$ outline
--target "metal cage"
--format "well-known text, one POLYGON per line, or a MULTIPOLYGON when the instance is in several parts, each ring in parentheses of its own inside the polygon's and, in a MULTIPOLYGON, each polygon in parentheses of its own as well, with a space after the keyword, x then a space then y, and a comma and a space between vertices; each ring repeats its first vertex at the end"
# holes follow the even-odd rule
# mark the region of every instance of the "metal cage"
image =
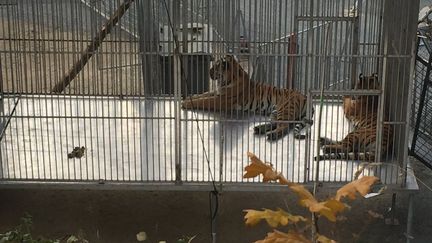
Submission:
POLYGON ((431 59, 431 55, 432 49, 431 40, 430 7, 425 7, 426 12, 424 18, 419 20, 419 25, 417 47, 415 73, 413 93, 412 111, 411 116, 411 124, 412 136, 410 153, 429 167, 432 168, 432 158, 429 152, 432 147, 432 130, 430 126, 432 120, 431 105, 429 101, 428 101, 431 94, 431 85, 430 74, 432 66, 431 59))
MULTIPOLYGON (((343 182, 352 180, 363 161, 335 159, 316 162, 319 135, 341 141, 353 128, 344 116, 342 102, 344 96, 378 96, 377 140, 388 139, 393 145, 391 150, 383 152, 378 142, 376 161, 382 164, 367 169, 362 173, 379 176, 386 184, 403 185, 406 177, 409 111, 411 80, 414 64, 415 34, 419 1, 407 0, 262 0, 123 0, 1 0, 0 5, 1 136, 0 179, 1 184, 42 182, 88 186, 101 184, 110 185, 138 185, 144 188, 186 188, 207 189, 213 181, 219 186, 235 190, 249 187, 254 190, 269 189, 257 181, 242 178, 244 167, 248 164, 246 152, 250 150, 295 182, 308 183, 317 179, 326 182, 343 182), (280 88, 295 89, 307 96, 307 116, 314 124, 305 130, 306 140, 294 139, 292 132, 277 141, 268 141, 265 136, 254 135, 252 127, 269 121, 269 117, 250 111, 242 112, 235 110, 212 112, 181 109, 181 101, 190 95, 216 91, 223 85, 209 77, 209 67, 226 54, 233 54, 252 80, 280 88), (381 85, 379 90, 352 90, 361 72, 366 76, 376 72, 381 85), (385 123, 391 125, 394 131, 391 137, 383 138, 382 127, 385 123)), ((303 121, 282 121, 288 123, 299 123, 303 121)))

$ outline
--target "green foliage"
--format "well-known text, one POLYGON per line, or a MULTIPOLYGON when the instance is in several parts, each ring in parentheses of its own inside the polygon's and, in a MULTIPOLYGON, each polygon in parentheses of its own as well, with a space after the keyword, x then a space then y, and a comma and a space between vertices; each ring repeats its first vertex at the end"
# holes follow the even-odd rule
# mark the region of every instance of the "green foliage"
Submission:
POLYGON ((191 243, 196 236, 196 235, 194 236, 189 237, 191 236, 184 236, 176 241, 178 242, 176 243, 191 243))
POLYGON ((0 233, 0 243, 88 243, 88 241, 82 238, 71 235, 59 240, 59 239, 52 240, 41 237, 34 238, 31 234, 32 224, 33 226, 33 220, 30 214, 26 213, 20 220, 20 224, 13 229, 4 233, 0 233))

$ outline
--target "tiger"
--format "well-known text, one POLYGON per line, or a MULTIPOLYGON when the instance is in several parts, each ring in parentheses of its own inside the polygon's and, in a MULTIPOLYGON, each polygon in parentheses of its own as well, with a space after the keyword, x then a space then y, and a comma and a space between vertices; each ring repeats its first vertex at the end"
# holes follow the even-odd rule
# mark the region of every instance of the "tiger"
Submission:
MULTIPOLYGON (((378 112, 378 96, 374 95, 370 96, 364 95, 357 96, 343 96, 343 110, 345 116, 353 126, 353 130, 349 133, 340 141, 333 141, 327 138, 320 138, 322 146, 323 154, 315 157, 315 161, 331 159, 359 160, 366 161, 375 161, 377 140, 378 112)), ((358 80, 353 87, 356 90, 375 89, 380 90, 380 84, 378 78, 378 74, 374 73, 372 76, 366 76, 360 75, 358 80)), ((381 126, 382 132, 381 150, 383 155, 391 149, 393 129, 391 124, 384 124, 381 126)))
POLYGON ((248 74, 233 55, 228 54, 216 61, 209 71, 211 79, 219 81, 220 86, 217 90, 187 97, 182 101, 181 105, 183 109, 191 109, 213 111, 219 111, 234 110, 254 112, 266 115, 270 115, 271 122, 260 125, 254 127, 254 134, 266 135, 268 140, 276 140, 281 138, 287 134, 292 126, 288 123, 281 123, 277 121, 299 121, 293 129, 294 137, 298 139, 303 139, 307 136, 301 134, 301 132, 307 125, 312 124, 311 120, 306 119, 306 109, 307 97, 301 93, 293 89, 288 89, 280 88, 260 82, 251 81, 248 74))

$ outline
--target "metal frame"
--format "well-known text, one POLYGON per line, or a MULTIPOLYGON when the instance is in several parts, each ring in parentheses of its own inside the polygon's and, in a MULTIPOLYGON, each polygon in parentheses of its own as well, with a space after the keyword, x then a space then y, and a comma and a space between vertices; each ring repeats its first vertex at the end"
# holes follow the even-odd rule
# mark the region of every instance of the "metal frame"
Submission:
POLYGON ((413 89, 415 94, 412 109, 412 126, 413 132, 410 149, 410 154, 432 169, 432 159, 427 157, 427 153, 419 154, 418 149, 422 150, 423 148, 427 149, 427 144, 428 140, 420 138, 422 136, 431 139, 430 135, 423 131, 420 127, 421 123, 427 122, 426 119, 428 110, 425 110, 426 95, 429 93, 427 89, 432 88, 432 82, 430 79, 432 68, 432 56, 430 50, 430 39, 427 37, 429 32, 421 31, 420 30, 417 44, 416 63, 416 69, 418 69, 414 80, 415 86, 413 89), (422 139, 423 144, 418 144, 418 139, 422 139), (422 68, 426 68, 425 73, 421 72, 422 68))
MULTIPOLYGON (((396 9, 383 11, 388 0, 359 1, 352 13, 348 11, 355 1, 345 0, 340 2, 309 0, 236 1, 216 0, 207 6, 198 0, 165 1, 143 0, 135 2, 125 15, 129 19, 121 19, 91 59, 63 94, 51 94, 47 88, 72 65, 98 30, 118 7, 117 1, 107 1, 107 6, 91 5, 85 0, 63 0, 51 3, 50 8, 42 8, 34 1, 17 0, 17 4, 0 9, 8 23, 1 22, 0 43, 8 47, 0 52, 0 58, 9 63, 12 69, 1 67, 6 80, 2 81, 2 118, 10 120, 14 124, 4 129, 6 137, 1 148, 1 166, 9 169, 0 176, 0 185, 21 183, 28 185, 30 181, 62 186, 64 178, 29 177, 8 173, 13 160, 4 151, 25 162, 23 171, 33 168, 33 164, 51 163, 69 170, 72 165, 80 168, 96 164, 91 170, 101 170, 92 177, 78 176, 81 171, 70 173, 71 186, 78 183, 92 187, 101 180, 111 185, 122 184, 149 188, 165 187, 177 190, 202 188, 206 190, 212 180, 222 188, 241 189, 244 185, 252 190, 270 190, 265 185, 240 179, 246 158, 246 150, 255 150, 293 179, 306 184, 312 182, 315 167, 322 168, 322 177, 336 184, 350 179, 359 163, 339 161, 315 163, 311 160, 318 150, 315 137, 316 125, 307 133, 308 141, 296 141, 289 135, 276 144, 251 136, 245 127, 270 120, 251 112, 242 115, 234 111, 221 112, 210 115, 197 112, 186 112, 181 109, 181 102, 185 95, 183 87, 190 71, 186 58, 193 56, 204 57, 211 55, 218 57, 230 53, 237 54, 251 76, 259 67, 254 65, 258 57, 271 57, 274 61, 258 63, 269 79, 263 81, 279 87, 293 86, 308 95, 308 115, 310 119, 312 107, 317 106, 316 97, 322 93, 326 101, 326 118, 339 117, 335 127, 328 125, 322 132, 341 137, 337 130, 349 131, 348 124, 343 120, 340 105, 342 96, 376 95, 380 97, 380 117, 377 124, 392 124, 400 127, 400 137, 405 137, 406 117, 384 118, 386 102, 394 102, 386 93, 389 87, 386 81, 393 78, 389 72, 395 68, 393 61, 409 62, 412 57, 409 46, 398 47, 394 51, 390 37, 403 25, 394 27, 382 20, 382 14, 388 19, 399 15, 396 9), (349 90, 360 72, 370 73, 377 70, 381 72, 382 90, 349 90), (90 148, 104 143, 91 159, 80 161, 66 161, 52 150, 64 156, 69 148, 81 143, 90 148), (131 165, 142 174, 151 170, 170 175, 162 176, 124 178, 124 170, 131 170, 131 165), (156 82, 172 72, 174 94, 164 94, 159 86, 170 85, 156 82), (250 30, 247 35, 250 52, 240 52, 239 28, 250 30), (46 122, 56 123, 52 127, 46 126, 46 130, 63 127, 53 134, 32 125, 46 122), (201 37, 199 27, 188 27, 189 23, 205 23, 210 31, 201 37), (157 24, 168 27, 166 37, 157 36, 154 29, 157 24), (48 139, 65 142, 67 146, 47 146, 48 152, 43 154, 45 143, 52 144, 48 139), (169 71, 157 65, 160 56, 173 57, 167 59, 169 71), (133 21, 133 16, 150 22, 144 27, 133 21), (110 178, 96 178, 103 173, 118 173, 110 178), (21 103, 10 106, 11 100, 17 95, 21 103), (241 27, 234 24, 243 10, 241 27), (42 138, 40 143, 28 143, 24 140, 42 138), (42 154, 42 158, 34 157, 27 149, 42 154), (20 20, 28 15, 30 27, 20 20), (32 28, 39 36, 25 34, 32 28), (95 12, 102 16, 89 18, 95 12), (323 91, 319 90, 321 83, 326 87, 323 91), (13 129, 28 133, 22 135, 13 129), (46 110, 37 111, 40 106, 46 110), (331 171, 336 167, 338 172, 331 171)), ((385 168, 366 172, 382 175, 397 185, 404 183, 392 169, 388 176, 385 168)), ((390 155, 402 169, 406 168, 406 156, 401 153, 390 155)), ((402 75, 397 77, 397 89, 404 87, 402 75)), ((398 105, 405 107, 410 103, 403 99, 398 105)), ((400 37, 400 42, 411 42, 408 37, 400 37)), ((404 149, 404 143, 397 145, 397 151, 404 149)), ((401 72, 405 75, 411 71, 406 67, 401 72)), ((217 85, 209 84, 210 89, 217 89, 217 85)), ((294 123, 297 121, 281 121, 281 123, 294 123)), ((412 13, 404 18, 411 20, 412 13)), ((379 128, 377 136, 382 139, 379 128)))

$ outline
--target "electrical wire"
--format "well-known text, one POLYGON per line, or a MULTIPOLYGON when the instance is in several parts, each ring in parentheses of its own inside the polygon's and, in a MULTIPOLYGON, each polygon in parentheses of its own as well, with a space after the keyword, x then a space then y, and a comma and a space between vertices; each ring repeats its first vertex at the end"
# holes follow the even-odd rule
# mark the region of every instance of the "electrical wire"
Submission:
MULTIPOLYGON (((215 241, 216 234, 214 231, 214 222, 216 218, 218 212, 219 204, 219 191, 217 188, 216 183, 214 178, 205 144, 199 123, 198 116, 193 106, 193 102, 191 102, 192 106, 192 112, 194 116, 197 127, 198 134, 202 144, 204 156, 207 163, 211 181, 212 183, 213 190, 209 192, 210 214, 210 218, 211 236, 214 243, 215 241)), ((172 32, 175 44, 175 48, 174 52, 179 58, 180 63, 181 81, 185 86, 185 90, 188 90, 187 81, 181 56, 180 47, 176 30, 174 28, 166 1, 167 0, 163 0, 164 6, 166 11, 169 24, 172 32)), ((191 97, 188 98, 192 101, 191 97)))

